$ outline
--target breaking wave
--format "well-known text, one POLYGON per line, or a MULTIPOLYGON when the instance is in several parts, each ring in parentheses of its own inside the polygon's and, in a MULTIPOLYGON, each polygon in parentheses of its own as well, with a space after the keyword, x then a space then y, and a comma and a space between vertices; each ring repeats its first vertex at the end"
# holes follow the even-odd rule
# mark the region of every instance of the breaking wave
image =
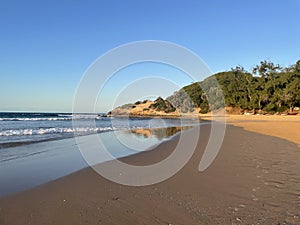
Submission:
POLYGON ((4 130, 0 131, 0 136, 6 136, 4 137, 15 136, 21 136, 34 135, 53 134, 57 134, 72 133, 76 132, 85 134, 85 133, 89 134, 90 133, 97 133, 101 132, 117 130, 115 129, 117 128, 109 127, 93 128, 89 128, 85 127, 87 128, 75 128, 77 129, 71 128, 49 128, 29 129, 9 130, 4 130))

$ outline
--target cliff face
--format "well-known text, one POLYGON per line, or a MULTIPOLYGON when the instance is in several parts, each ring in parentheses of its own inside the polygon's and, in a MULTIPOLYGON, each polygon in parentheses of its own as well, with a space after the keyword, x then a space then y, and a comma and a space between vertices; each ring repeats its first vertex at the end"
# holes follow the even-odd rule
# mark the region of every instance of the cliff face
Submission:
POLYGON ((160 97, 153 101, 146 100, 142 102, 139 101, 133 104, 126 104, 122 106, 116 108, 111 111, 106 115, 110 116, 126 116, 139 117, 137 116, 146 117, 160 116, 173 117, 178 117, 179 113, 168 101, 163 99, 160 97))

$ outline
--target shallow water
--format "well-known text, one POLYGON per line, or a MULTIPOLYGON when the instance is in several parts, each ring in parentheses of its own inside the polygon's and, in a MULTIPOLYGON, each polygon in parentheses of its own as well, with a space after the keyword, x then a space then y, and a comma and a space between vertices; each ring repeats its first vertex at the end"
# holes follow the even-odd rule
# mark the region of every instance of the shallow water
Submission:
POLYGON ((172 137, 182 130, 192 128, 190 127, 170 127, 166 128, 144 129, 108 132, 77 137, 77 141, 73 138, 44 142, 4 149, 0 150, 0 196, 4 196, 28 189, 47 182, 69 174, 89 166, 81 153, 86 150, 79 149, 77 143, 83 148, 88 149, 88 154, 91 155, 95 154, 92 164, 100 163, 109 160, 138 153, 139 152, 151 149, 160 143, 172 137), (100 139, 104 147, 100 147, 97 141, 100 139), (105 155, 105 150, 109 151, 110 156, 105 155))
POLYGON ((83 135, 100 133, 109 131, 145 128, 155 128, 179 126, 185 126, 193 124, 199 124, 199 120, 191 119, 179 119, 157 118, 128 118, 124 117, 120 118, 100 117, 96 114, 72 114, 50 113, 0 113, 0 148, 5 148, 11 146, 21 145, 29 143, 36 142, 74 137, 74 132, 77 135, 83 135))

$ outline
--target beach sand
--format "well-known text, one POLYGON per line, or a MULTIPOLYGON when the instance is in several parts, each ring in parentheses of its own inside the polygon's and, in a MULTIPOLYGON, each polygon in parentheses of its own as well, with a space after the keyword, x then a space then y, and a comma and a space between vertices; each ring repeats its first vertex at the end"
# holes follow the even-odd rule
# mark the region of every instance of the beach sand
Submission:
MULTIPOLYGON (((187 165, 174 176, 167 180, 157 184, 143 187, 131 187, 114 183, 98 175, 90 167, 33 189, 0 199, 0 225, 22 225, 29 224, 39 225, 84 224, 120 224, 124 225, 141 224, 228 224, 300 224, 300 163, 299 134, 300 117, 233 116, 227 118, 228 124, 224 141, 219 154, 211 166, 202 173, 197 170, 210 133, 210 125, 203 125, 196 151, 187 165)), ((171 140, 163 143, 153 150, 124 158, 122 161, 135 165, 146 165, 161 160, 170 154, 178 141, 178 136, 171 140)), ((195 131, 192 129, 184 132, 187 136, 195 131)))
POLYGON ((261 115, 247 116, 242 115, 240 116, 229 115, 231 116, 227 116, 227 123, 231 124, 245 128, 247 130, 267 135, 269 135, 285 139, 298 144, 300 147, 300 116, 283 116, 271 115, 265 116, 261 115))

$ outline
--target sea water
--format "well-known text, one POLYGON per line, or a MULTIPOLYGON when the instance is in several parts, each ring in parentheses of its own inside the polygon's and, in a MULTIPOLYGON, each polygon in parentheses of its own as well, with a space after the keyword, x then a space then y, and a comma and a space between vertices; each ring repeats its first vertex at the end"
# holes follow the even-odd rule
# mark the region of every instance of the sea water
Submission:
POLYGON ((145 128, 174 127, 195 124, 194 120, 165 119, 155 118, 120 118, 102 117, 97 114, 82 114, 60 113, 22 113, 18 112, 8 113, 4 112, 0 114, 0 148, 8 146, 13 146, 21 144, 54 139, 60 139, 73 137, 75 131, 77 135, 85 135, 117 130, 123 130, 145 128), (90 120, 94 121, 95 126, 90 126, 90 120), (73 121, 76 120, 76 127, 73 126, 73 121))
MULTIPOLYGON (((78 142, 88 147, 91 152, 99 153, 99 146, 91 142, 96 139, 94 137, 100 138, 107 149, 113 158, 118 158, 151 149, 158 144, 170 138, 184 128, 189 128, 199 124, 199 120, 188 119, 134 118, 119 118, 101 117, 96 114, 77 114, 73 115, 69 113, 0 113, 0 196, 2 196, 25 190, 69 174, 89 166, 78 147, 78 142), (73 135, 78 135, 76 141, 73 135), (72 126, 76 123, 76 127, 72 126)), ((104 155, 93 164, 99 163, 112 159, 104 155)))

